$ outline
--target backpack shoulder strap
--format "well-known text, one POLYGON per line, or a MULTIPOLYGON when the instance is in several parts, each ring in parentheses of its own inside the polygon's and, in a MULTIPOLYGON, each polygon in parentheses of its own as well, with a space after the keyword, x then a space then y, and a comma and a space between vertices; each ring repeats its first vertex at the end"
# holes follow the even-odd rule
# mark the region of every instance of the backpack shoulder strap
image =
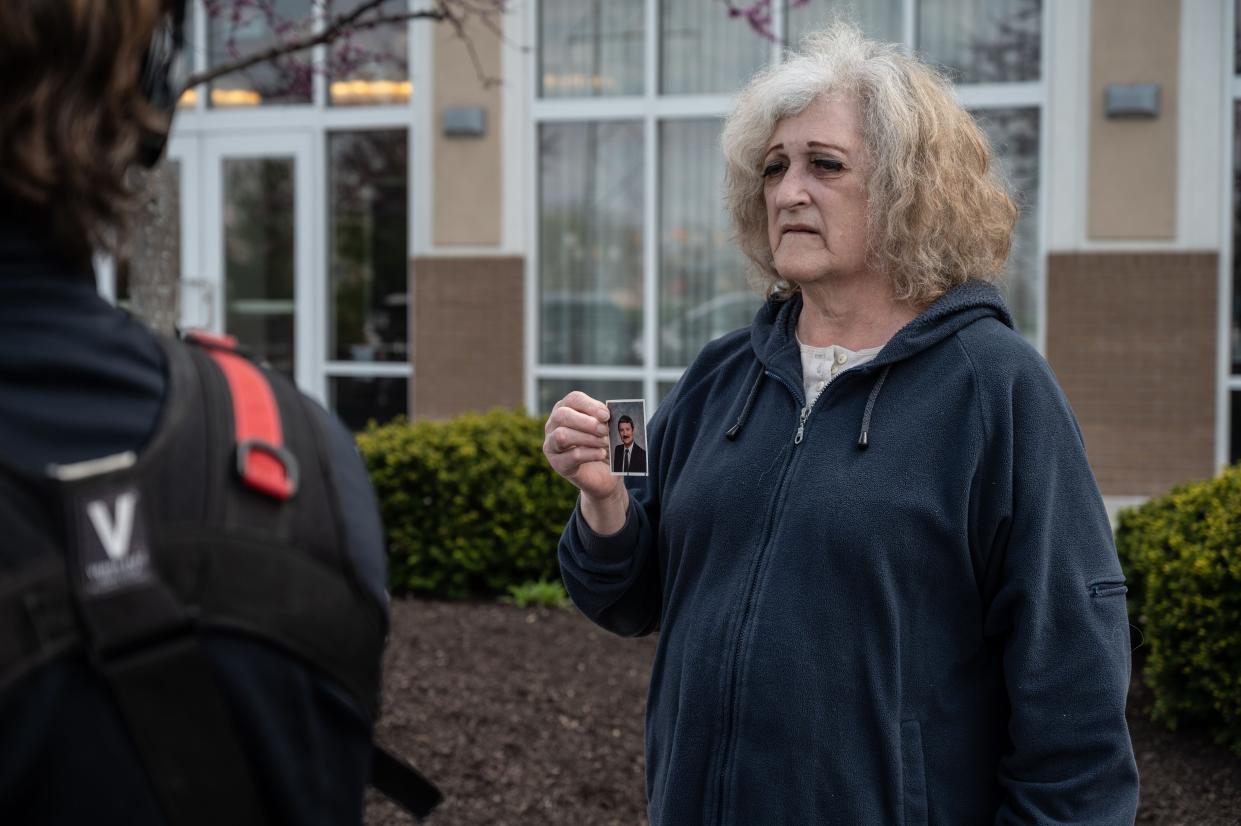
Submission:
POLYGON ((58 481, 66 582, 86 656, 107 685, 135 745, 160 806, 172 826, 206 826, 223 822, 263 826, 268 820, 230 712, 197 635, 193 611, 159 569, 157 537, 160 508, 153 472, 165 458, 164 451, 184 424, 187 406, 193 404, 193 374, 184 353, 169 351, 169 385, 163 421, 143 456, 116 469, 62 475, 58 481))

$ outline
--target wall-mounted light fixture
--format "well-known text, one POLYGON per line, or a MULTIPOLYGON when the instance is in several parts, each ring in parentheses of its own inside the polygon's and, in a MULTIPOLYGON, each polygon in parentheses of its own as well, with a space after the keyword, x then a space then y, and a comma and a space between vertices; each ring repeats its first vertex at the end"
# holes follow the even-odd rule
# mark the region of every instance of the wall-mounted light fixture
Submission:
POLYGON ((442 112, 442 134, 446 137, 482 137, 486 131, 486 113, 484 107, 472 106, 466 107, 446 107, 442 112))
POLYGON ((1158 117, 1160 104, 1160 84, 1111 84, 1105 87, 1105 114, 1108 119, 1129 118, 1139 118, 1150 119, 1158 117))

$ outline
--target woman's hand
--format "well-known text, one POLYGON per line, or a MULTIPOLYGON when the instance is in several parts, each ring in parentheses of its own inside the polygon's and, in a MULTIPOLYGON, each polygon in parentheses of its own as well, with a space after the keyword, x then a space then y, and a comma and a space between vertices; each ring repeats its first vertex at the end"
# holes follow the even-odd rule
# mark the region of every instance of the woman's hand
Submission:
POLYGON ((610 415, 606 405, 580 391, 572 391, 555 405, 546 423, 543 451, 553 469, 579 489, 582 495, 581 507, 582 513, 591 529, 600 534, 616 533, 624 525, 628 503, 628 496, 621 477, 611 475, 608 452, 608 422, 610 415))

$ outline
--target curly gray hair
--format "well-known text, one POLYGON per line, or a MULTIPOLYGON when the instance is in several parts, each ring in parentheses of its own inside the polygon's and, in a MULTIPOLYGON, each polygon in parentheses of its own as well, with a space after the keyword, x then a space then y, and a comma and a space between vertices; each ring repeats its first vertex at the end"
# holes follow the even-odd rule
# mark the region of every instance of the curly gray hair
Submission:
POLYGON ((725 197, 740 247, 759 269, 767 292, 791 293, 795 289, 779 278, 770 249, 761 168, 767 144, 779 120, 799 114, 825 94, 851 100, 858 106, 862 136, 871 160, 867 176, 868 212, 868 256, 873 266, 891 279, 897 299, 923 306, 970 277, 998 281, 1009 251, 1018 212, 1003 178, 997 173, 988 140, 969 114, 957 102, 946 79, 929 66, 895 46, 866 39, 853 24, 840 22, 807 37, 789 59, 756 75, 742 91, 722 130, 721 143, 726 164, 725 197))

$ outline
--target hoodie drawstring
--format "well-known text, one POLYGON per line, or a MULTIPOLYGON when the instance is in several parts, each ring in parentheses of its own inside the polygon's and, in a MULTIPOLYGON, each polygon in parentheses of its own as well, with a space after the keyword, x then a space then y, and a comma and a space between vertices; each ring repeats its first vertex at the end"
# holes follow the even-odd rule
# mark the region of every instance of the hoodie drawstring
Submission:
POLYGON ((893 364, 887 364, 880 374, 871 391, 864 412, 860 432, 857 444, 860 450, 868 447, 869 441, 868 434, 874 406, 882 386, 893 364))
POLYGON ((728 440, 735 440, 739 434, 749 415, 760 386, 765 375, 765 368, 762 362, 758 362, 758 373, 747 398, 740 415, 735 424, 726 431, 724 435, 728 440))
MULTIPOLYGON (((875 405, 882 387, 891 369, 892 363, 884 366, 870 392, 864 411, 857 443, 858 449, 866 449, 869 444, 869 431, 875 405)), ((759 361, 758 371, 742 410, 737 420, 724 434, 726 439, 734 440, 738 437, 750 414, 754 402, 766 373, 764 366, 759 361)))

